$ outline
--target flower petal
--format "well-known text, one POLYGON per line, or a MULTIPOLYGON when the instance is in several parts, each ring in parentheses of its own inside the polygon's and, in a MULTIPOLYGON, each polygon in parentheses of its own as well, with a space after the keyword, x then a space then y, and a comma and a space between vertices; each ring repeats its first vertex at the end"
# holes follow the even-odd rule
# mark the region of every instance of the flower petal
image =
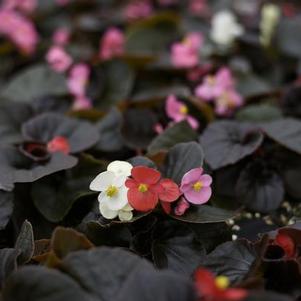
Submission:
POLYGON ((128 177, 129 175, 130 177, 131 171, 133 167, 129 162, 123 161, 119 161, 117 160, 112 162, 108 165, 107 170, 113 172, 118 176, 123 176, 128 177))
POLYGON ((144 166, 136 166, 138 167, 134 167, 131 172, 132 177, 139 183, 150 184, 150 185, 155 184, 160 180, 161 174, 156 170, 155 169, 144 166))
POLYGON ((111 197, 107 197, 105 200, 107 207, 112 210, 120 210, 127 205, 128 201, 127 200, 127 189, 126 187, 122 187, 120 188, 119 188, 117 193, 115 196, 111 197))
POLYGON ((200 181, 201 181, 204 187, 207 187, 211 185, 212 183, 212 177, 209 175, 205 174, 200 177, 200 181))
POLYGON ((183 186, 187 184, 191 184, 195 183, 195 182, 200 180, 200 178, 203 173, 203 169, 200 167, 198 168, 196 168, 192 169, 184 174, 184 175, 181 182, 181 191, 183 186))
POLYGON ((130 221, 133 217, 133 212, 131 211, 127 211, 121 210, 118 212, 118 216, 121 221, 130 221))
POLYGON ((171 212, 171 204, 168 202, 161 202, 163 201, 160 202, 163 210, 166 214, 170 214, 171 212))
POLYGON ((161 201, 168 202, 172 202, 176 201, 179 197, 180 196, 180 192, 177 184, 171 180, 169 179, 164 179, 160 181, 160 185, 163 189, 162 192, 159 193, 159 198, 161 201))
POLYGON ((116 176, 113 181, 112 184, 113 185, 117 187, 121 187, 125 185, 125 182, 127 178, 126 176, 116 176))
POLYGON ((210 187, 204 187, 199 191, 198 192, 192 189, 184 193, 185 197, 186 198, 188 202, 198 205, 206 203, 210 199, 212 192, 210 187))
POLYGON ((138 211, 146 212, 155 208, 158 202, 158 196, 157 194, 150 191, 145 192, 141 192, 137 189, 133 188, 134 189, 129 189, 127 194, 128 198, 128 201, 131 206, 138 211))
POLYGON ((99 209, 102 216, 107 219, 113 219, 117 217, 118 213, 118 211, 116 210, 112 210, 108 208, 105 202, 100 202, 99 205, 99 209))
POLYGON ((115 175, 114 173, 109 171, 106 171, 101 173, 91 182, 90 186, 90 190, 95 191, 105 191, 112 183, 115 177, 115 175))

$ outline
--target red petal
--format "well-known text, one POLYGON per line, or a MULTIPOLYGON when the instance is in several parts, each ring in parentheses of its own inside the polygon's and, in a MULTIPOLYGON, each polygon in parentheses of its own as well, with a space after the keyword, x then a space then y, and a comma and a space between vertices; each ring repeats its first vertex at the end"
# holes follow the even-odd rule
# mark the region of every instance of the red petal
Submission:
POLYGON ((158 202, 158 195, 150 191, 142 192, 141 193, 138 189, 132 188, 130 189, 129 189, 127 194, 129 203, 135 210, 145 212, 152 210, 155 208, 158 202))
POLYGON ((163 210, 166 214, 170 214, 171 212, 171 204, 168 202, 161 202, 161 205, 163 210))
POLYGON ((130 178, 128 178, 125 183, 125 186, 128 188, 137 188, 139 185, 136 181, 130 178))
POLYGON ((221 294, 225 300, 238 301, 245 299, 247 296, 247 291, 243 289, 235 288, 229 288, 231 289, 227 289, 221 294))
POLYGON ((161 177, 161 173, 156 170, 148 167, 142 166, 136 166, 138 167, 134 167, 131 172, 132 177, 139 183, 142 183, 152 185, 156 184, 160 179, 161 177))
POLYGON ((275 239, 275 243, 282 248, 285 252, 287 257, 294 257, 296 249, 295 243, 294 242, 292 238, 284 234, 282 234, 278 233, 275 239))
POLYGON ((69 140, 64 137, 60 136, 58 136, 54 138, 47 144, 47 147, 48 151, 52 153, 57 152, 61 152, 65 154, 69 154, 70 152, 70 146, 68 141, 69 140))
POLYGON ((205 269, 201 268, 199 268, 195 273, 195 285, 198 292, 201 296, 214 296, 217 290, 215 283, 215 278, 213 274, 209 271, 205 269))
POLYGON ((169 179, 164 179, 160 181, 160 185, 163 189, 163 191, 161 192, 159 192, 159 199, 165 202, 173 202, 177 200, 181 194, 178 186, 176 183, 169 179))

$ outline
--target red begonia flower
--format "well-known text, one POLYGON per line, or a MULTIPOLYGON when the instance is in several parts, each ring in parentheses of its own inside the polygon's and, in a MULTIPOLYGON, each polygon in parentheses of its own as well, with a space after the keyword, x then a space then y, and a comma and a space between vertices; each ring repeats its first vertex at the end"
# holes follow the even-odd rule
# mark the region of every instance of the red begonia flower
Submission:
POLYGON ((69 140, 64 137, 60 136, 57 136, 51 140, 47 145, 47 148, 50 153, 59 152, 61 152, 65 154, 69 154, 70 152, 70 145, 68 141, 69 140))
MULTIPOLYGON (((128 179, 125 184, 129 189, 127 194, 129 203, 135 210, 145 212, 154 209, 160 200, 165 203, 169 203, 174 201, 178 198, 180 194, 179 189, 176 183, 169 179, 161 179, 161 174, 156 170, 148 167, 142 166, 137 166, 132 169, 131 174, 132 178, 128 179)), ((170 213, 170 206, 162 203, 163 210, 170 213)))
POLYGON ((239 301, 244 299, 247 295, 247 291, 243 289, 237 288, 228 288, 229 284, 229 281, 227 277, 221 276, 215 278, 213 274, 209 271, 200 267, 195 274, 195 284, 197 291, 199 295, 202 299, 200 300, 209 301, 239 301))
POLYGON ((294 256, 296 252, 296 248, 295 243, 292 238, 287 235, 279 233, 278 233, 275 239, 274 243, 279 246, 283 249, 287 257, 290 258, 294 257, 294 256))

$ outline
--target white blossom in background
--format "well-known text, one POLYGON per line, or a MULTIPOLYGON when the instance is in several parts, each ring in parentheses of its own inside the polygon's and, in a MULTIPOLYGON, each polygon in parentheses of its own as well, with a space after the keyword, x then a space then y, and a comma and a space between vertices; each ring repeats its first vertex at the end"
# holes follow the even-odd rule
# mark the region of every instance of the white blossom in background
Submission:
POLYGON ((231 11, 226 10, 218 12, 214 15, 212 20, 211 39, 217 44, 224 47, 230 47, 233 43, 237 37, 241 36, 244 32, 244 28, 238 23, 235 16, 231 11))
POLYGON ((281 12, 279 7, 277 5, 273 4, 269 3, 271 4, 265 4, 262 9, 261 11, 260 32, 260 42, 261 42, 263 46, 269 46, 272 40, 274 33, 279 21, 281 16, 281 12))
POLYGON ((100 193, 98 197, 99 204, 99 208, 101 215, 107 219, 113 219, 117 217, 122 221, 128 221, 132 219, 133 215, 133 208, 128 204, 127 193, 128 189, 125 185, 125 181, 131 172, 132 166, 130 163, 123 161, 112 161, 108 166, 107 171, 101 173, 91 182, 90 186, 90 190, 95 191, 99 191, 100 193))

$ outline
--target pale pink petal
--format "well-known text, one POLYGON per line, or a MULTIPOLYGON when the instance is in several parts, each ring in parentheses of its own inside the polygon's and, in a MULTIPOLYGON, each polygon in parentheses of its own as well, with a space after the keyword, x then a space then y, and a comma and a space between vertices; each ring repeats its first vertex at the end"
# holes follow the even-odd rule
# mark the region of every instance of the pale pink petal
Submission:
POLYGON ((201 181, 203 186, 206 187, 210 186, 212 183, 212 177, 209 175, 204 174, 204 176, 203 174, 200 178, 200 182, 201 181))
POLYGON ((192 189, 184 193, 184 195, 188 202, 192 203, 193 204, 198 205, 206 203, 210 199, 212 192, 210 187, 204 187, 199 191, 198 192, 192 189))
POLYGON ((193 129, 198 129, 199 125, 199 122, 193 117, 189 115, 187 117, 187 121, 193 129))

